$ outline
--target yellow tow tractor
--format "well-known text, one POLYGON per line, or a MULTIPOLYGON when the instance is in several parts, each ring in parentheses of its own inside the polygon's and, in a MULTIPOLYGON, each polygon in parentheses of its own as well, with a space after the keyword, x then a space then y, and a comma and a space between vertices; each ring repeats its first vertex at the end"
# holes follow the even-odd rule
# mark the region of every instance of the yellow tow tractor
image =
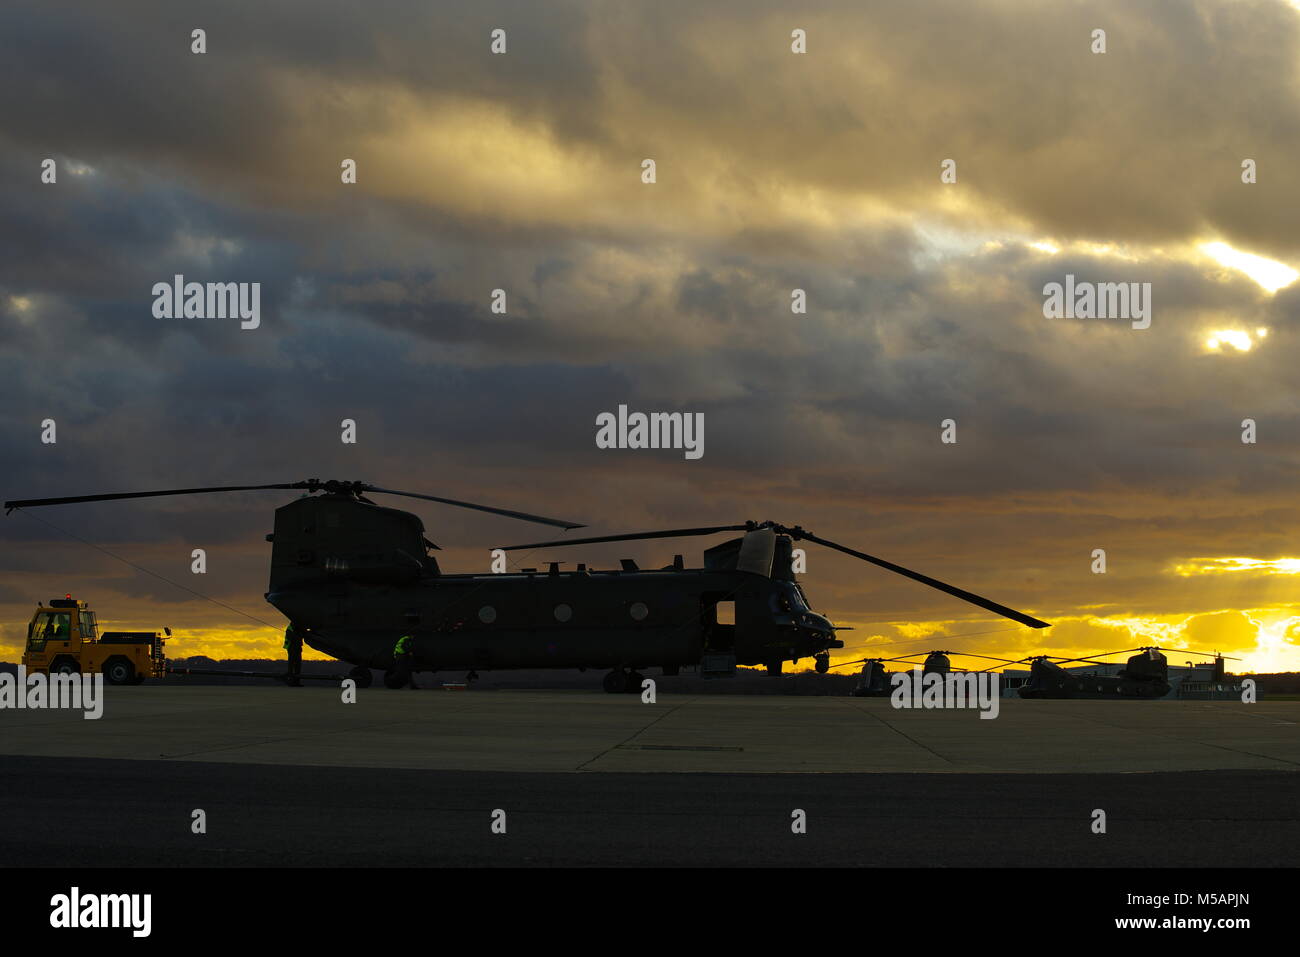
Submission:
MULTIPOLYGON (((167 669, 162 647, 167 638, 157 632, 107 632, 99 634, 95 615, 86 602, 74 599, 69 593, 64 599, 52 599, 47 606, 38 606, 29 624, 27 642, 22 661, 28 673, 69 674, 102 672, 108 683, 116 685, 139 684, 146 678, 161 678, 167 669)), ((170 638, 170 628, 164 628, 165 635, 170 638)))

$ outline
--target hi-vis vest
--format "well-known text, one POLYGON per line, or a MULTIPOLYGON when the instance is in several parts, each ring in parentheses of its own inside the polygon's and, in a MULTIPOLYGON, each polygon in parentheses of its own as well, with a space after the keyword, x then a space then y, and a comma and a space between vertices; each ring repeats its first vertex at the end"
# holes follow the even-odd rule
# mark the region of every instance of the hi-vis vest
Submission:
POLYGON ((411 639, 411 635, 404 635, 398 639, 394 649, 394 655, 402 655, 407 653, 408 649, 408 644, 411 639))

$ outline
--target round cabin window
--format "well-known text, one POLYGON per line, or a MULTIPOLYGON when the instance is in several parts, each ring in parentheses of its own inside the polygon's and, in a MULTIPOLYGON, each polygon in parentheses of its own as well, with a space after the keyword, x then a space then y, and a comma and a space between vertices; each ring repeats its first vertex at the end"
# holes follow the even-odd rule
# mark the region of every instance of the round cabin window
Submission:
POLYGON ((554 607, 554 617, 559 622, 567 622, 572 618, 573 612, 570 606, 562 603, 554 607))
POLYGON ((643 621, 648 615, 648 606, 642 602, 635 602, 630 606, 629 611, 632 618, 637 621, 643 621))
POLYGON ((489 605, 482 606, 478 613, 478 617, 481 622, 485 624, 491 624, 496 620, 497 614, 495 608, 489 605))

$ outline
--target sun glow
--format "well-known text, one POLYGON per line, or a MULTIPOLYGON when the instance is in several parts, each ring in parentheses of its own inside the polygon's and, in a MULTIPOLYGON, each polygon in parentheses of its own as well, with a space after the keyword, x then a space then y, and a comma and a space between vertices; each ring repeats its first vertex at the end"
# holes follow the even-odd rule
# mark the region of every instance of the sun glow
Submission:
POLYGON ((1245 274, 1263 288, 1273 293, 1295 281, 1300 275, 1297 271, 1282 263, 1252 254, 1239 251, 1222 242, 1201 243, 1200 249, 1222 266, 1240 271, 1245 274))
POLYGON ((1221 351, 1223 347, 1229 346, 1240 352, 1249 352, 1256 343, 1251 334, 1243 330, 1216 330, 1209 335, 1205 342, 1206 348, 1211 351, 1221 351))
POLYGON ((1193 558, 1175 566, 1174 570, 1176 574, 1186 577, 1196 575, 1252 572, 1273 575, 1287 575, 1300 574, 1300 558, 1261 559, 1242 557, 1226 557, 1224 558, 1193 558))

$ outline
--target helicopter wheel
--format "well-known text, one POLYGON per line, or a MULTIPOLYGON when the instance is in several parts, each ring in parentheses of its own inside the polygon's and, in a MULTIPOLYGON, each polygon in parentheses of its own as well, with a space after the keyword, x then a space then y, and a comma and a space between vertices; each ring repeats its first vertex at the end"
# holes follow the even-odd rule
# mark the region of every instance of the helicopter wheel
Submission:
POLYGON ((631 671, 625 677, 626 684, 624 691, 628 693, 639 694, 642 690, 642 685, 645 678, 639 672, 631 671))
POLYGON ((371 686, 373 679, 371 668, 358 666, 350 671, 348 676, 355 681, 357 688, 366 688, 371 686))
POLYGON ((828 673, 829 667, 829 655, 824 653, 814 656, 815 666, 816 673, 823 674, 828 673))
POLYGON ((621 693, 626 691, 628 686, 628 674, 620 669, 615 669, 608 673, 604 678, 601 685, 606 693, 621 693))

